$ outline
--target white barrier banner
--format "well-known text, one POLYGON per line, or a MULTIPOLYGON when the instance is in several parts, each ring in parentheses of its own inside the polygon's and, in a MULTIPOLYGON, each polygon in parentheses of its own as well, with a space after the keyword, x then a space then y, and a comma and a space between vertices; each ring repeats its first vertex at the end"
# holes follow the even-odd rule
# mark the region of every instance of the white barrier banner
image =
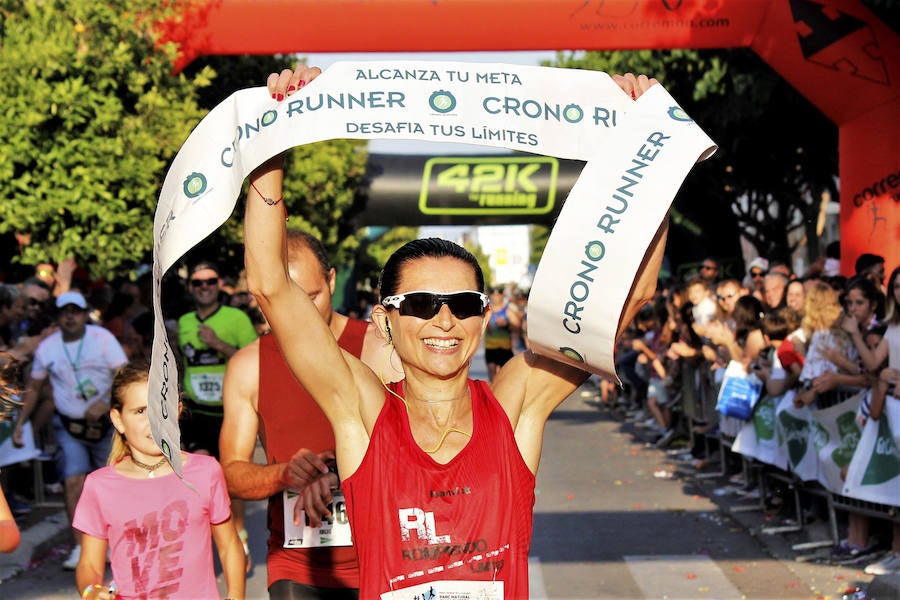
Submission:
POLYGON ((871 502, 900 507, 900 399, 890 397, 886 398, 884 408, 878 421, 869 417, 849 466, 843 490, 843 495, 871 502))
MULTIPOLYGON (((393 61, 336 64, 284 102, 276 103, 262 87, 239 91, 218 105, 197 126, 174 159, 162 188, 154 222, 153 284, 155 327, 150 384, 150 415, 154 438, 177 472, 180 468, 177 398, 178 369, 165 332, 159 298, 161 277, 192 247, 215 230, 230 217, 247 175, 265 160, 292 147, 328 139, 406 139, 473 144, 586 161, 586 167, 567 199, 537 274, 529 303, 529 334, 537 350, 595 372, 613 374, 613 340, 623 305, 643 256, 691 165, 715 152, 715 145, 659 84, 633 102, 606 73, 519 65, 393 61)), ((517 201, 514 194, 504 194, 507 182, 486 178, 481 189, 467 189, 473 206, 517 201)))
POLYGON ((813 444, 818 455, 817 478, 824 488, 836 493, 842 493, 844 483, 841 472, 851 461, 861 436, 861 430, 856 419, 861 399, 865 392, 861 392, 829 408, 814 410, 811 432, 813 444))

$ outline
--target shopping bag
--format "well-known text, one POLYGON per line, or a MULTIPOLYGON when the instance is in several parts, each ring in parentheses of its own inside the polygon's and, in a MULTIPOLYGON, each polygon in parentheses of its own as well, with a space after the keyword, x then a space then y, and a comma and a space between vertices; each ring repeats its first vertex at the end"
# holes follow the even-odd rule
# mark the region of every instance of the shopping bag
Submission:
POLYGON ((756 376, 747 373, 740 362, 732 360, 726 368, 724 378, 717 399, 717 411, 723 415, 733 417, 745 421, 750 421, 754 408, 760 397, 762 389, 762 383, 756 376))

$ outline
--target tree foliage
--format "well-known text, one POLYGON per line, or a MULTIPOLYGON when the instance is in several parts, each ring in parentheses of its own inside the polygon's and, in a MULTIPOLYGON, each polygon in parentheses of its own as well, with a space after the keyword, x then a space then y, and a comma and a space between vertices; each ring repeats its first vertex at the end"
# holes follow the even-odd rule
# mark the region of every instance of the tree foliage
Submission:
POLYGON ((695 168, 676 202, 728 202, 742 232, 761 254, 770 258, 787 260, 799 243, 807 243, 810 262, 819 251, 816 227, 823 193, 837 199, 837 127, 748 49, 732 50, 692 50, 559 53, 555 66, 598 70, 614 73, 647 73, 657 78, 720 147, 714 158, 695 168), (790 236, 795 230, 801 230, 806 236, 790 236), (790 129, 785 132, 784 123, 790 123, 790 129))
POLYGON ((2 36, 0 138, 0 233, 14 232, 31 242, 23 246, 20 260, 28 265, 44 261, 58 262, 70 255, 89 267, 93 276, 109 276, 128 267, 152 248, 152 220, 158 193, 168 163, 203 113, 195 100, 196 90, 210 83, 212 72, 200 70, 193 78, 172 74, 173 47, 156 47, 149 15, 164 16, 165 11, 149 0, 118 0, 100 3, 71 0, 17 0, 2 4, 2 36))
MULTIPOLYGON (((76 0, 6 0, 0 4, 0 40, 2 44, 0 114, 0 234, 14 234, 25 242, 16 260, 31 265, 46 261, 57 263, 70 255, 89 269, 92 279, 127 274, 137 263, 148 262, 152 245, 153 220, 159 192, 169 164, 202 116, 237 89, 263 85, 267 74, 294 63, 287 57, 235 56, 201 58, 180 74, 173 73, 175 46, 158 44, 152 32, 154 23, 183 9, 191 1, 115 0, 101 3, 76 0)), ((287 155, 285 195, 292 225, 320 235, 337 265, 351 256, 359 242, 344 216, 354 207, 356 190, 364 175, 366 155, 362 144, 343 140, 298 147, 287 155)), ((239 202, 233 217, 186 258, 199 255, 221 262, 224 271, 236 274, 243 262, 241 221, 243 204, 239 202)))

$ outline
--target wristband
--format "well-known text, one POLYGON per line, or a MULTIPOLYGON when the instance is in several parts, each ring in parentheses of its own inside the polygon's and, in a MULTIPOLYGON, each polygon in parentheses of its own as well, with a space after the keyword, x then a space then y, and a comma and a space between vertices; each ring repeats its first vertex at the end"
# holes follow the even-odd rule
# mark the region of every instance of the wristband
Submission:
POLYGON ((90 584, 85 587, 81 594, 81 598, 86 599, 91 599, 95 598, 98 594, 106 589, 104 585, 97 583, 93 583, 95 584, 90 584))

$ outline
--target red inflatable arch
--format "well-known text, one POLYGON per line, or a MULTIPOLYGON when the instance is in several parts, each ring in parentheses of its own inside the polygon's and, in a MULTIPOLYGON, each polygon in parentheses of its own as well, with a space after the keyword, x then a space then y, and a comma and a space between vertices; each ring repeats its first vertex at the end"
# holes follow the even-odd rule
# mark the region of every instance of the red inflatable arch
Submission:
POLYGON ((497 0, 200 0, 179 20, 162 24, 164 37, 181 45, 181 67, 200 55, 336 52, 489 51, 579 49, 591 50, 750 47, 839 127, 842 271, 852 275, 856 257, 864 251, 885 255, 889 270, 900 262, 900 37, 856 0, 533 0, 515 3, 497 0))

